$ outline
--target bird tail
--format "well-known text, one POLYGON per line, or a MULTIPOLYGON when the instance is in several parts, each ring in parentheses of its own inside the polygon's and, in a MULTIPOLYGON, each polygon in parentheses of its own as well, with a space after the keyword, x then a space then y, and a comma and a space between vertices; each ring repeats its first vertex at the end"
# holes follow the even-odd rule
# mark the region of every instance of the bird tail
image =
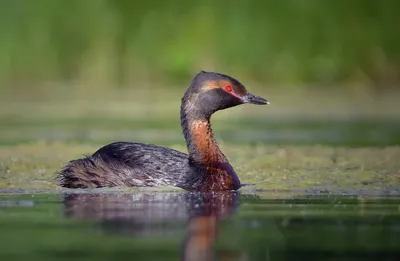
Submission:
POLYGON ((67 188, 83 188, 100 187, 104 187, 102 180, 104 177, 99 176, 103 172, 99 172, 99 166, 92 157, 87 157, 71 161, 58 173, 60 186, 67 188))

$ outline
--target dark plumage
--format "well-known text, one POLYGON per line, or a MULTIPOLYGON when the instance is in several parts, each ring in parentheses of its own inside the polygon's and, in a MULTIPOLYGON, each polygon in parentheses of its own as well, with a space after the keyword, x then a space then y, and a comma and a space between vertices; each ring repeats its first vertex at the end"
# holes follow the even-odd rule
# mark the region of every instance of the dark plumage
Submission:
POLYGON ((268 104, 267 100, 250 94, 240 82, 229 76, 217 73, 203 71, 195 76, 190 86, 182 99, 181 112, 181 124, 187 145, 188 154, 167 148, 149 144, 125 142, 115 142, 101 148, 91 156, 81 159, 71 161, 60 171, 61 186, 69 188, 110 187, 118 186, 122 187, 172 185, 188 190, 207 191, 235 190, 240 188, 240 182, 234 170, 218 146, 213 136, 210 121, 210 117, 214 112, 245 103, 262 104, 268 104))

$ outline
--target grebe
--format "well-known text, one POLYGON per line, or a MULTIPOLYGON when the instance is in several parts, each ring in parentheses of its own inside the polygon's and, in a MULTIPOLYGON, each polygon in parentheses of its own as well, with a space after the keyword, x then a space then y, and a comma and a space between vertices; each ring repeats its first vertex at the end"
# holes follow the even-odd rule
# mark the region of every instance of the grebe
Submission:
POLYGON ((149 144, 125 142, 115 142, 101 148, 92 155, 84 158, 70 161, 59 173, 60 185, 67 188, 120 187, 138 187, 171 185, 191 191, 214 191, 235 190, 239 189, 241 185, 237 175, 225 156, 219 148, 213 136, 210 121, 210 117, 214 112, 246 103, 262 105, 269 104, 267 100, 249 93, 239 81, 227 75, 218 73, 201 71, 193 79, 191 84, 185 93, 182 99, 180 114, 181 125, 187 146, 188 154, 183 153, 176 150, 149 144))

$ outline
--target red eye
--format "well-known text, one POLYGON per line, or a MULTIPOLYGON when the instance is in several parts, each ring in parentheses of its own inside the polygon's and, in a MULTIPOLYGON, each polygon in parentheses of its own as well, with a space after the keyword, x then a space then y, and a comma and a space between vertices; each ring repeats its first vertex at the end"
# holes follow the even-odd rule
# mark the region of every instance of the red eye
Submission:
POLYGON ((224 87, 225 91, 229 93, 232 92, 233 89, 232 88, 230 85, 228 85, 224 87))

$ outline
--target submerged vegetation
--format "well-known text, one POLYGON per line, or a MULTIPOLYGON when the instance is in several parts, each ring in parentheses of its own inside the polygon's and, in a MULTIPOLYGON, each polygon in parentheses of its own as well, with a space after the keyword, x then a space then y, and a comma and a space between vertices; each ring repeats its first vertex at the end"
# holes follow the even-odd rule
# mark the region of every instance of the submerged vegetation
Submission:
MULTIPOLYGON (((374 190, 391 190, 400 188, 400 161, 400 147, 382 148, 356 148, 316 146, 269 146, 260 144, 255 146, 237 145, 223 145, 223 150, 232 163, 244 184, 254 184, 242 189, 247 190, 259 189, 270 190, 294 190, 302 191, 306 190, 325 191, 374 190)), ((54 142, 44 142, 0 148, 0 189, 58 189, 56 177, 56 173, 68 160, 92 153, 102 144, 83 145, 78 143, 54 142)), ((184 145, 172 145, 171 147, 185 152, 184 145)))

